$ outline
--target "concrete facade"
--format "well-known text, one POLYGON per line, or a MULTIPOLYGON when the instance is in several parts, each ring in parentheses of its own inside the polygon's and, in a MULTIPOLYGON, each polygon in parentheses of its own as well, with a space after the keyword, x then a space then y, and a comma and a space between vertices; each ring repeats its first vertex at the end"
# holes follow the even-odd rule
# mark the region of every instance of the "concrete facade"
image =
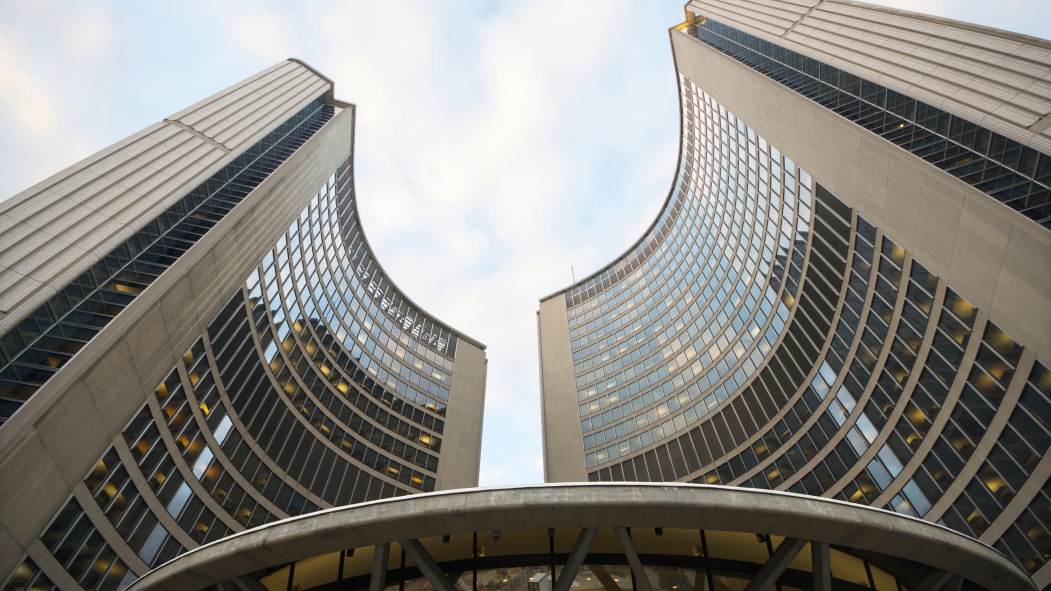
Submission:
POLYGON ((565 300, 560 297, 541 302, 541 311, 538 315, 538 335, 540 344, 541 382, 544 395, 541 400, 542 406, 544 458, 544 476, 546 482, 582 482, 588 478, 578 451, 580 445, 575 405, 575 391, 571 386, 573 378, 570 357, 568 332, 565 321, 565 300))
POLYGON ((687 4, 687 11, 714 19, 808 55, 820 55, 823 61, 961 116, 1046 153, 1051 151, 1051 119, 1051 44, 1046 40, 938 17, 846 0, 806 0, 791 3, 762 0, 723 2, 716 0, 693 0, 687 4))

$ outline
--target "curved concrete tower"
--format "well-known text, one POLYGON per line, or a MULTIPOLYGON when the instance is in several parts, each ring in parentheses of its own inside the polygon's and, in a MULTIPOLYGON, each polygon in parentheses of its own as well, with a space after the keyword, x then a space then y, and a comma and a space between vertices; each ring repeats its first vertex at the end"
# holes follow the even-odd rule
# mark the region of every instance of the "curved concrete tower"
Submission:
POLYGON ((361 228, 353 182, 354 106, 334 99, 331 82, 304 64, 290 59, 162 121, 0 204, 0 301, 3 356, 0 360, 0 482, 0 569, 10 588, 121 589, 154 567, 190 549, 258 525, 332 506, 477 484, 486 362, 484 346, 430 316, 398 289, 377 262, 361 228))
POLYGON ((867 504, 943 524, 994 546, 1027 570, 1041 587, 1051 582, 1049 490, 1051 429, 1051 139, 1051 42, 953 21, 841 0, 790 3, 690 1, 686 22, 670 31, 680 91, 681 138, 678 170, 665 205, 654 224, 626 253, 591 276, 540 301, 539 319, 547 481, 678 481, 783 490, 867 504))

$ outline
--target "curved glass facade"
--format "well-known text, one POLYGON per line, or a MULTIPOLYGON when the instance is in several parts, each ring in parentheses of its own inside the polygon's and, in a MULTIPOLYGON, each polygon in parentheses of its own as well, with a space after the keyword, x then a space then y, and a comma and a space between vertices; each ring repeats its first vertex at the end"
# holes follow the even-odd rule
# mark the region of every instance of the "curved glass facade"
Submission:
POLYGON ((615 283, 603 275, 577 286, 567 294, 569 326, 585 445, 588 468, 617 459, 694 426, 754 375, 766 355, 777 346, 799 295, 802 260, 810 232, 812 199, 809 176, 683 78, 685 112, 714 125, 692 127, 688 133, 674 198, 682 204, 668 208, 653 239, 660 244, 634 270, 615 269, 625 277, 615 283))
POLYGON ((314 493, 331 504, 402 494, 414 490, 434 491, 458 338, 454 333, 400 297, 396 304, 392 284, 383 278, 360 232, 351 184, 349 159, 336 171, 246 282, 244 297, 237 298, 238 312, 250 311, 239 327, 230 327, 212 345, 225 351, 219 358, 227 373, 246 363, 267 379, 236 379, 231 391, 231 407, 263 446, 286 458, 282 463, 299 466, 324 467, 334 470, 332 477, 315 473, 314 493), (291 442, 265 436, 272 432, 291 432, 307 429, 306 443, 321 437, 332 445, 290 449, 291 442), (259 403, 259 390, 282 392, 281 402, 294 411, 274 419, 272 410, 259 403), (349 466, 362 463, 367 469, 363 476, 349 466))
MULTIPOLYGON (((773 143, 680 71, 681 143, 678 169, 668 202, 649 231, 626 254, 592 276, 541 302, 541 351, 545 406, 574 395, 579 414, 575 425, 546 414, 545 434, 568 428, 580 436, 545 444, 550 481, 585 473, 590 481, 676 481, 782 490, 866 504, 937 522, 993 545, 1034 576, 1051 558, 1051 522, 1046 455, 1051 440, 1051 376, 1045 363, 997 326, 996 322, 847 202, 851 195, 835 195, 773 143), (574 381, 550 377, 560 362, 574 381), (569 332, 566 344, 548 335, 563 327, 569 332)), ((715 41, 750 39, 767 50, 772 46, 704 18, 671 34, 691 37, 675 43, 678 61, 692 59, 679 48, 707 43, 795 90, 765 60, 727 50, 715 41)), ((802 81, 801 93, 825 105, 830 99, 802 81)), ((1039 208, 1022 210, 1044 229, 1039 208)), ((1026 179, 1028 189, 1044 190, 1037 180, 1026 179)), ((962 172, 939 165, 968 183, 962 172)), ((1003 201, 1010 190, 989 194, 1003 201)))

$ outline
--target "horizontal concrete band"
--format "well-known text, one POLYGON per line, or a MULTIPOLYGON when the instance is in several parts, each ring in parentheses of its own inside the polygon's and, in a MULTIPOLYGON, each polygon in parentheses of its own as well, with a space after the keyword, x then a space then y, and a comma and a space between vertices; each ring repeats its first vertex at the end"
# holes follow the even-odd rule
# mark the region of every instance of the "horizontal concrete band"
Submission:
POLYGON ((1004 556, 980 542, 941 526, 881 510, 832 500, 786 493, 704 485, 592 483, 459 490, 392 499, 333 509, 269 524, 193 550, 147 574, 131 587, 132 591, 148 589, 199 589, 255 571, 340 550, 404 540, 481 531, 551 528, 621 527, 668 527, 761 533, 826 543, 913 561, 962 577, 989 589, 1036 589, 1030 579, 1004 556))

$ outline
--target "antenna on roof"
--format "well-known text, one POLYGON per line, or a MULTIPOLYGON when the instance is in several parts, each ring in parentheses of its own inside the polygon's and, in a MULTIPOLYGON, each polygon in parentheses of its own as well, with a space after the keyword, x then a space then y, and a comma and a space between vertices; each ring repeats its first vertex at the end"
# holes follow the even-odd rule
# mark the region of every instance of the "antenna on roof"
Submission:
POLYGON ((571 274, 573 283, 576 283, 575 276, 575 272, 573 267, 571 264, 571 274))

